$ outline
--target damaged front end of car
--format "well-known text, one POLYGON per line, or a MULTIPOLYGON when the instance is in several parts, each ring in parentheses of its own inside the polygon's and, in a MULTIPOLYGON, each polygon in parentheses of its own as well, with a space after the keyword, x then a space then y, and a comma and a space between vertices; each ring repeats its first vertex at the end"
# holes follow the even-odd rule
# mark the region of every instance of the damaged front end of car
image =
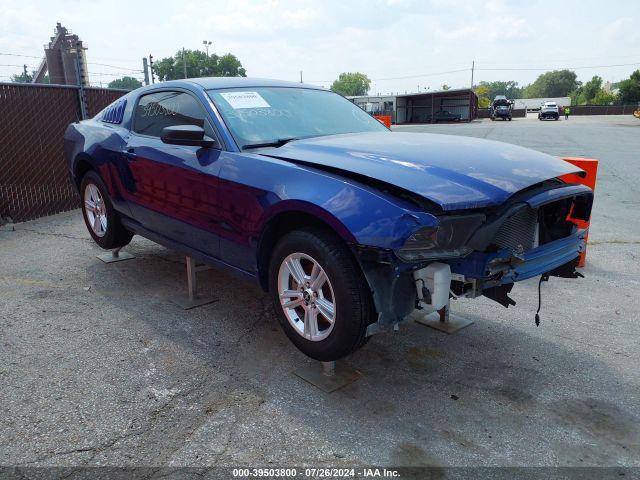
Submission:
POLYGON ((586 246, 587 229, 579 228, 577 224, 590 218, 594 192, 585 186, 552 180, 520 192, 500 207, 488 208, 481 211, 449 212, 445 215, 438 215, 439 225, 418 228, 410 234, 402 246, 394 250, 384 250, 360 246, 353 247, 371 289, 378 314, 378 321, 368 327, 368 335, 394 328, 416 309, 423 310, 427 313, 447 309, 451 297, 475 298, 483 295, 507 307, 516 303, 508 295, 516 282, 538 276, 572 278, 583 276, 576 270, 579 256, 586 246))

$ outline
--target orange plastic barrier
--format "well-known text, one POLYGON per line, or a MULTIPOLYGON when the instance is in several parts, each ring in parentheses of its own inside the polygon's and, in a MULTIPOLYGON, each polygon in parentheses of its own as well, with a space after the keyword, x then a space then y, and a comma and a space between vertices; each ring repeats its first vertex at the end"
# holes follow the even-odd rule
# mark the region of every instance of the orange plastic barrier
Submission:
POLYGON ((391 127, 391 125, 392 117, 387 115, 374 115, 374 119, 375 118, 383 123, 383 124, 389 128, 391 127))
MULTIPOLYGON (((595 191, 598 165, 598 160, 581 158, 566 157, 562 159, 582 169, 586 172, 586 177, 583 178, 575 174, 564 175, 559 178, 568 183, 577 183, 585 185, 595 191)), ((582 220, 574 219, 570 219, 581 228, 588 228, 590 223, 582 220)), ((584 267, 586 260, 586 248, 581 254, 578 266, 580 267, 584 267)))

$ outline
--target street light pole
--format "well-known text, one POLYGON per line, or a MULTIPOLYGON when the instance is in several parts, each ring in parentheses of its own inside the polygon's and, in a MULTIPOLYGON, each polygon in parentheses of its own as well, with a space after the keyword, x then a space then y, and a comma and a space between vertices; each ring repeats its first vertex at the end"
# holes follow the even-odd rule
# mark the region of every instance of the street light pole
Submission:
POLYGON ((205 46, 207 58, 209 55, 209 46, 212 45, 212 42, 207 40, 203 40, 203 45, 205 46))
MULTIPOLYGON (((212 43, 212 42, 207 40, 203 40, 203 44, 205 47, 206 51, 207 61, 209 58, 209 47, 212 43)), ((207 62, 205 69, 206 67, 206 73, 209 74, 209 66, 207 62)))

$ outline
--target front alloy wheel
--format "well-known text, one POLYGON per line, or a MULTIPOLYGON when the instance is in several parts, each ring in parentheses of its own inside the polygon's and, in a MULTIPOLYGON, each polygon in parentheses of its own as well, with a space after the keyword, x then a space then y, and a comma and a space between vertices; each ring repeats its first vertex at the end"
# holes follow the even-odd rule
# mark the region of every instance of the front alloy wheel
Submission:
POLYGON ((303 253, 295 252, 286 257, 280 267, 278 277, 278 289, 281 305, 286 318, 297 333, 306 339, 315 342, 325 339, 331 332, 335 323, 335 297, 331 283, 325 271, 315 259, 303 253))
POLYGON ((376 320, 376 314, 370 289, 358 264, 345 243, 332 230, 316 227, 308 227, 290 232, 281 238, 273 249, 269 270, 269 291, 272 296, 277 317, 285 333, 298 349, 311 358, 322 361, 337 361, 365 344, 367 326, 376 320))

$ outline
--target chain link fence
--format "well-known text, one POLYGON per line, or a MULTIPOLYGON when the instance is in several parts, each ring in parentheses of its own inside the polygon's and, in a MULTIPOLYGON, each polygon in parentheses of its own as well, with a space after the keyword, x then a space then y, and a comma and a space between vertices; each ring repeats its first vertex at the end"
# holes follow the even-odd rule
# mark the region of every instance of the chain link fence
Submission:
MULTIPOLYGON (((78 87, 58 85, 39 85, 8 83, 0 83, 0 221, 21 222, 79 207, 78 195, 70 180, 63 153, 63 134, 70 123, 81 120, 81 112, 78 87)), ((88 115, 93 116, 109 104, 127 92, 125 91, 94 88, 85 88, 88 115)))

